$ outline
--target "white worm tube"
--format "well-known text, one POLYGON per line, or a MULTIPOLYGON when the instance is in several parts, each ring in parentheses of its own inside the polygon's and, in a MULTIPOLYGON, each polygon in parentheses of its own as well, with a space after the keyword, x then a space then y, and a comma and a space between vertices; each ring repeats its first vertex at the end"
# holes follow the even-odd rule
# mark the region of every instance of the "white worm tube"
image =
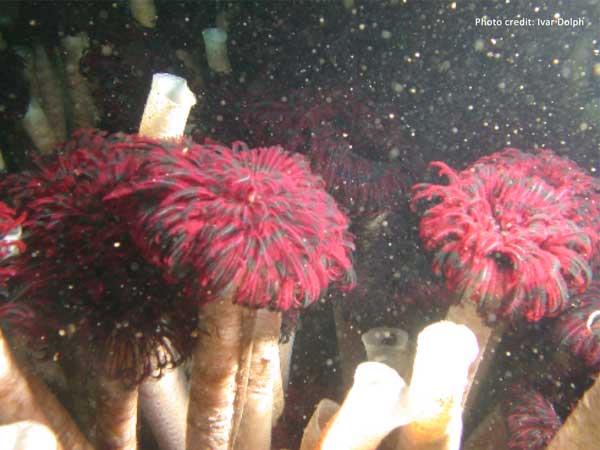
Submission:
POLYGON ((462 399, 468 383, 468 374, 469 368, 477 356, 479 349, 475 335, 468 327, 448 321, 441 321, 428 326, 419 334, 409 393, 411 416, 411 423, 402 429, 402 448, 458 449, 462 431, 462 399))
MULTIPOLYGON (((143 414, 150 425, 154 436, 161 450, 181 450, 185 448, 187 414, 189 399, 189 394, 181 368, 164 373, 160 379, 148 379, 141 384, 139 391, 139 398, 143 414)), ((185 79, 166 73, 158 73, 153 76, 151 90, 148 96, 139 130, 140 135, 163 140, 170 139, 180 139, 183 135, 191 107, 196 103, 195 97, 188 87, 185 79)))
POLYGON ((54 433, 42 424, 32 421, 22 421, 13 423, 9 425, 0 426, 0 442, 2 442, 2 448, 6 450, 36 450, 40 449, 49 450, 58 450, 58 445, 54 433))
POLYGON ((133 17, 138 23, 144 27, 149 28, 154 28, 156 25, 157 17, 156 8, 154 0, 129 0, 129 6, 131 13, 133 17))
POLYGON ((212 70, 218 73, 231 73, 231 67, 227 50, 227 32, 220 28, 207 28, 202 33, 206 51, 207 63, 212 70))
POLYGON ((405 383, 395 370, 384 364, 375 362, 366 362, 359 365, 356 370, 353 385, 340 408, 326 428, 314 450, 375 450, 386 435, 396 428, 410 422, 410 412, 407 400, 405 383))
POLYGON ((183 135, 191 107, 196 104, 196 98, 188 87, 185 79, 168 73, 156 73, 153 77, 151 88, 145 107, 139 130, 139 135, 165 140, 171 139, 175 140, 180 139, 183 135))

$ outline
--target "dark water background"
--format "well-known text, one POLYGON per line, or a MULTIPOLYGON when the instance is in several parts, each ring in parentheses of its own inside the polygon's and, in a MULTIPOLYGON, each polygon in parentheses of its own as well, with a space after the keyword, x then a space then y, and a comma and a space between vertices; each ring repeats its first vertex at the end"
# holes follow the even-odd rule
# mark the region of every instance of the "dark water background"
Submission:
MULTIPOLYGON (((208 136, 228 143, 239 138, 254 146, 287 142, 263 142, 277 138, 251 119, 260 98, 268 104, 284 97, 301 101, 303 92, 323 93, 352 89, 371 104, 374 116, 364 120, 385 122, 395 134, 371 139, 358 150, 365 159, 403 165, 407 186, 426 177, 425 163, 440 159, 459 169, 481 156, 513 146, 527 151, 542 146, 572 159, 592 174, 598 170, 600 143, 600 0, 566 1, 355 1, 352 9, 345 8, 342 1, 293 1, 185 2, 156 0, 158 19, 155 29, 143 29, 132 20, 125 2, 3 1, 0 6, 0 28, 5 46, 0 52, 0 144, 10 172, 28 167, 33 148, 19 123, 29 101, 28 84, 23 72, 23 55, 35 45, 41 45, 53 56, 61 36, 87 31, 91 45, 79 68, 91 84, 100 115, 99 128, 109 131, 136 132, 153 72, 166 71, 186 77, 200 101, 190 117, 188 132, 200 140, 208 136), (217 75, 206 67, 201 31, 214 25, 218 11, 230 11, 229 54, 233 69, 230 75, 217 75), (539 24, 537 19, 581 19, 577 26, 539 24), (185 50, 197 65, 198 73, 185 64, 176 51, 185 50), (531 25, 507 24, 511 19, 529 21, 531 25), (388 156, 390 148, 398 149, 396 161, 388 156), (494 20, 498 25, 481 25, 483 19, 494 20), (110 57, 102 52, 110 46, 110 57)), ((379 325, 398 325, 416 329, 444 312, 433 307, 393 300, 407 295, 416 279, 432 281, 428 261, 418 243, 414 218, 410 217, 404 195, 376 211, 386 213, 386 226, 359 241, 373 215, 356 211, 353 215, 358 241, 357 268, 361 282, 346 313, 362 329, 379 325), (358 301, 367 295, 373 302, 358 301)), ((293 366, 292 386, 288 396, 299 406, 288 414, 283 433, 289 441, 296 440, 316 401, 326 395, 339 397, 339 360, 331 325, 332 312, 322 303, 305 314, 293 366)), ((505 378, 514 375, 523 360, 546 351, 544 322, 518 330, 511 344, 523 355, 499 362, 501 375, 489 383, 489 404, 505 378)), ((579 392, 587 381, 557 381, 579 392)))

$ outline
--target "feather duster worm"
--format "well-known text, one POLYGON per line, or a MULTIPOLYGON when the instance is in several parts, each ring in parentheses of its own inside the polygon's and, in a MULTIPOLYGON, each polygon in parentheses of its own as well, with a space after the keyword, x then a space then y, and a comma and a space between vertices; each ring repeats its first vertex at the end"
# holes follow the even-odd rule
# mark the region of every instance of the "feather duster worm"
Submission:
MULTIPOLYGON (((132 388, 149 376, 160 376, 161 372, 182 362, 193 347, 196 318, 194 305, 183 298, 176 288, 164 282, 161 271, 147 262, 136 247, 131 235, 134 219, 128 206, 115 200, 105 200, 104 196, 126 180, 138 166, 144 152, 161 145, 158 141, 120 134, 109 135, 95 130, 85 130, 75 134, 71 140, 58 149, 58 155, 40 162, 35 170, 11 177, 4 183, 19 210, 27 212, 28 246, 29 252, 13 281, 27 293, 22 296, 23 303, 40 313, 31 336, 32 343, 44 342, 51 351, 57 348, 65 341, 80 345, 105 384, 115 379, 132 388)), ((126 445, 122 443, 101 442, 99 446, 126 445)), ((99 439, 108 437, 99 433, 99 439)))
POLYGON ((483 378, 493 356, 495 343, 499 342, 505 322, 494 328, 488 325, 500 318, 539 320, 543 317, 556 315, 566 308, 570 295, 583 292, 591 281, 593 258, 597 253, 598 239, 596 223, 600 217, 597 182, 571 162, 560 158, 550 151, 539 151, 533 154, 508 149, 481 159, 459 173, 440 162, 432 163, 448 181, 447 185, 422 183, 413 187, 412 209, 417 211, 425 202, 426 208, 420 223, 420 235, 426 249, 433 252, 433 270, 438 275, 443 276, 450 292, 463 302, 450 308, 447 318, 466 324, 476 333, 480 348, 480 354, 470 378, 465 410, 469 411, 476 398, 475 377, 483 378), (498 339, 491 339, 494 332, 498 339))
MULTIPOLYGON (((411 182, 411 176, 405 167, 407 145, 400 125, 388 106, 372 101, 353 88, 318 92, 307 89, 299 89, 276 99, 264 100, 262 91, 259 99, 250 101, 244 121, 248 129, 255 133, 257 142, 286 142, 286 150, 304 152, 310 160, 313 171, 321 175, 325 181, 328 191, 344 206, 353 211, 372 210, 385 207, 402 196, 411 182)), ((415 152, 412 147, 409 154, 415 152)))
POLYGON ((456 172, 441 162, 432 163, 449 181, 449 185, 419 184, 414 187, 413 210, 423 199, 436 202, 424 212, 420 225, 420 235, 426 249, 434 252, 433 271, 444 277, 450 290, 460 298, 476 301, 481 310, 505 317, 522 316, 532 322, 547 316, 554 316, 564 309, 570 294, 584 292, 591 279, 591 260, 599 239, 590 222, 600 216, 595 208, 587 222, 580 218, 580 211, 597 207, 588 202, 575 190, 593 187, 592 179, 574 168, 566 173, 562 170, 567 163, 549 152, 544 152, 538 158, 510 150, 483 159, 461 172, 456 172), (574 181, 583 183, 577 189, 571 185, 574 181))
MULTIPOLYGON (((28 373, 19 367, 0 329, 0 394, 3 404, 0 414, 0 425, 22 420, 34 420, 47 431, 46 435, 56 448, 61 449, 71 448, 84 450, 91 448, 67 412, 43 383, 32 373, 28 373)), ((13 258, 26 250, 25 243, 21 240, 22 234, 21 226, 25 219, 25 214, 17 215, 15 210, 0 202, 0 287, 3 296, 13 301, 6 289, 8 280, 17 275, 18 266, 13 258)), ((34 317, 29 308, 11 301, 0 305, 0 321, 24 328, 28 328, 34 317)), ((9 427, 2 427, 8 431, 9 427)))
POLYGON ((114 197, 137 193, 140 199, 149 198, 142 222, 144 230, 141 240, 150 244, 172 276, 185 279, 192 291, 212 301, 201 312, 203 321, 212 332, 201 340, 194 358, 187 441, 192 448, 228 448, 234 437, 232 421, 236 396, 232 390, 242 363, 239 355, 243 352, 240 342, 242 320, 232 302, 245 306, 269 308, 282 311, 311 304, 331 281, 338 281, 349 287, 353 284, 353 272, 349 255, 353 248, 352 238, 347 231, 349 221, 338 209, 334 201, 323 189, 323 181, 310 172, 307 161, 301 155, 289 155, 279 147, 246 149, 237 144, 232 150, 221 145, 184 146, 176 152, 156 149, 141 167, 140 176, 130 187, 115 190, 114 197))
POLYGON ((338 209, 335 202, 323 189, 323 181, 311 173, 306 160, 300 155, 290 155, 279 147, 261 148, 248 150, 238 146, 231 149, 218 145, 209 144, 183 147, 176 152, 158 148, 150 154, 133 186, 116 189, 110 196, 116 197, 135 192, 145 192, 150 198, 157 199, 156 206, 150 205, 144 215, 145 241, 153 243, 161 255, 161 262, 174 277, 190 280, 194 291, 209 300, 223 299, 235 292, 235 303, 253 307, 266 307, 281 311, 306 306, 315 301, 330 281, 341 281, 346 285, 353 285, 353 272, 349 254, 354 248, 348 229, 349 221, 338 209))
POLYGON ((588 368, 596 373, 600 370, 600 283, 595 279, 583 294, 574 299, 568 309, 559 316, 555 324, 555 332, 562 346, 566 347, 575 357, 583 361, 588 368))
POLYGON ((506 406, 508 417, 508 426, 510 437, 508 445, 511 450, 544 450, 562 424, 562 420, 557 414, 552 404, 537 391, 520 388, 514 389, 506 406))

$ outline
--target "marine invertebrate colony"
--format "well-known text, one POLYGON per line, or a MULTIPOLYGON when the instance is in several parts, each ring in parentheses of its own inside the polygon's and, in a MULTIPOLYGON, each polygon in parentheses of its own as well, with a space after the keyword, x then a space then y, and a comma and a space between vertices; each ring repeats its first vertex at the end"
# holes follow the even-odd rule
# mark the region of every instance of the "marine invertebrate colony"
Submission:
MULTIPOLYGON (((77 448, 86 449, 91 448, 67 412, 41 381, 31 372, 20 368, 0 327, 0 397, 4 403, 0 415, 0 425, 25 420, 34 421, 47 432, 48 444, 58 448, 77 448)), ((33 318, 32 310, 26 306, 13 301, 7 289, 7 282, 18 273, 15 258, 27 249, 22 239, 22 230, 21 225, 25 220, 25 214, 17 215, 15 210, 0 201, 0 295, 2 299, 0 306, 0 320, 3 325, 9 324, 20 327, 26 327, 33 318)))
POLYGON ((131 219, 126 216, 131 211, 118 204, 104 201, 103 196, 127 178, 139 163, 139 154, 158 144, 154 141, 117 134, 108 136, 95 130, 80 131, 58 150, 58 156, 42 161, 35 170, 10 177, 3 183, 19 210, 27 212, 28 245, 29 251, 13 282, 27 289, 27 295, 22 295, 23 301, 40 313, 36 325, 40 338, 49 343, 70 337, 99 351, 99 360, 93 361, 97 369, 109 376, 135 383, 163 367, 180 362, 191 347, 189 334, 195 325, 188 320, 183 300, 162 281, 158 269, 145 262, 130 237, 131 219), (160 347, 165 353, 154 354, 160 347))
POLYGON ((337 208, 335 202, 323 189, 322 179, 310 173, 306 160, 300 155, 291 156, 278 147, 248 150, 237 144, 231 149, 218 145, 209 144, 185 147, 177 154, 165 149, 152 152, 132 188, 125 187, 116 190, 110 197, 117 197, 130 192, 145 192, 150 198, 159 200, 156 205, 149 204, 144 216, 145 240, 154 244, 161 255, 161 263, 175 276, 191 280, 194 289, 210 300, 222 298, 235 291, 235 302, 246 306, 271 308, 282 311, 307 305, 315 301, 323 288, 331 281, 344 281, 352 273, 349 253, 353 248, 351 236, 347 233, 348 220, 337 208))
POLYGON ((111 201, 103 199, 111 190, 126 180, 138 166, 142 155, 153 147, 162 145, 159 141, 120 134, 109 135, 95 130, 82 130, 76 134, 53 155, 38 162, 34 170, 8 177, 2 185, 16 205, 16 210, 27 212, 27 245, 29 250, 20 263, 11 283, 21 292, 17 301, 35 311, 31 325, 24 332, 33 347, 40 347, 50 355, 65 354, 73 345, 85 359, 81 363, 84 369, 91 369, 98 375, 97 404, 97 445, 101 448, 120 448, 127 445, 135 445, 136 433, 126 435, 122 442, 120 434, 113 429, 115 418, 123 420, 123 411, 104 413, 107 408, 122 408, 122 398, 127 397, 126 408, 137 408, 137 385, 150 376, 158 377, 165 370, 180 364, 193 349, 196 324, 195 304, 185 300, 177 288, 166 283, 159 268, 146 261, 132 238, 134 216, 131 209, 115 200, 111 201))
POLYGON ((593 226, 599 215, 596 203, 588 201, 585 192, 594 193, 594 181, 570 163, 547 151, 531 155, 511 149, 481 159, 459 173, 440 162, 431 163, 449 180, 447 185, 421 183, 413 187, 412 207, 416 211, 423 201, 429 202, 420 222, 420 235, 426 249, 434 252, 433 268, 436 273, 444 277, 450 290, 459 297, 477 302, 481 310, 488 313, 488 318, 522 316, 532 322, 547 316, 555 316, 565 308, 570 294, 583 292, 591 280, 591 260, 597 250, 598 236, 593 226))
MULTIPOLYGON (((242 313, 233 303, 254 307, 267 307, 277 310, 299 308, 314 302, 329 283, 337 281, 352 287, 353 275, 350 253, 354 246, 348 230, 349 220, 339 211, 333 198, 324 191, 322 179, 312 174, 304 157, 285 153, 281 147, 249 149, 236 142, 233 149, 213 144, 185 146, 175 152, 157 149, 149 155, 131 186, 115 190, 111 197, 134 195, 146 207, 141 219, 141 241, 150 243, 148 252, 158 255, 160 262, 172 275, 185 281, 191 292, 210 301, 200 312, 208 329, 216 330, 201 338, 194 359, 188 418, 187 443, 193 448, 229 448, 235 438, 235 422, 244 400, 235 388, 248 342, 242 343, 242 313)), ((275 326, 277 320, 272 315, 266 322, 275 326)), ((270 436, 260 443, 269 447, 270 436)), ((270 434, 270 416, 267 425, 270 434)))

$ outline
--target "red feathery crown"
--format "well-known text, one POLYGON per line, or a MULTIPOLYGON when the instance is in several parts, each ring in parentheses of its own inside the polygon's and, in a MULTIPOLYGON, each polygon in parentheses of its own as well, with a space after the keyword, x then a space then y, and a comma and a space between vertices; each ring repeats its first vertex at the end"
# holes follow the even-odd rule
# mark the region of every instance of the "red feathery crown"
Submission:
POLYGON ((33 331, 27 330, 33 343, 44 342, 53 353, 65 340, 87 349, 82 353, 89 356, 92 364, 109 376, 118 377, 129 383, 136 383, 182 361, 192 351, 196 317, 194 306, 179 295, 177 289, 164 281, 160 270, 148 262, 136 246, 131 234, 136 217, 129 205, 118 201, 108 201, 103 198, 133 174, 148 151, 166 144, 149 139, 117 133, 111 135, 95 130, 81 130, 73 135, 72 139, 57 149, 57 153, 39 162, 34 170, 8 177, 3 186, 20 211, 26 212, 26 240, 28 251, 11 283, 20 294, 18 301, 35 312, 33 331))
POLYGON ((522 387, 516 387, 511 390, 509 399, 506 406, 508 417, 507 423, 509 431, 509 438, 508 445, 511 450, 543 450, 551 440, 561 426, 563 422, 556 412, 552 403, 541 394, 535 390, 522 387))
POLYGON ((503 316, 523 316, 530 321, 536 321, 545 316, 555 316, 565 308, 570 294, 584 292, 592 277, 591 260, 597 250, 598 236, 594 225, 600 218, 597 199, 598 184, 569 161, 561 159, 548 150, 529 155, 513 148, 484 158, 458 173, 441 162, 431 163, 449 180, 447 185, 422 183, 413 187, 412 208, 416 209, 425 201, 434 201, 423 214, 420 224, 420 235, 426 249, 434 253, 433 271, 444 277, 450 290, 460 298, 476 301, 482 310, 503 316))
POLYGON ((554 325, 556 334, 561 344, 567 347, 568 351, 584 362, 594 372, 600 371, 600 284, 599 280, 594 280, 583 294, 574 299, 567 310, 560 315, 554 325))
POLYGON ((308 163, 303 156, 290 154, 277 147, 246 149, 238 142, 233 149, 213 144, 186 146, 174 151, 158 148, 149 155, 132 187, 115 190, 113 198, 138 192, 148 200, 140 240, 160 249, 160 259, 173 276, 188 279, 194 288, 210 298, 233 296, 235 302, 249 306, 286 310, 313 303, 330 281, 341 282, 347 286, 353 286, 353 273, 350 254, 354 247, 346 216, 340 212, 333 198, 324 191, 322 180, 310 172, 308 163))

